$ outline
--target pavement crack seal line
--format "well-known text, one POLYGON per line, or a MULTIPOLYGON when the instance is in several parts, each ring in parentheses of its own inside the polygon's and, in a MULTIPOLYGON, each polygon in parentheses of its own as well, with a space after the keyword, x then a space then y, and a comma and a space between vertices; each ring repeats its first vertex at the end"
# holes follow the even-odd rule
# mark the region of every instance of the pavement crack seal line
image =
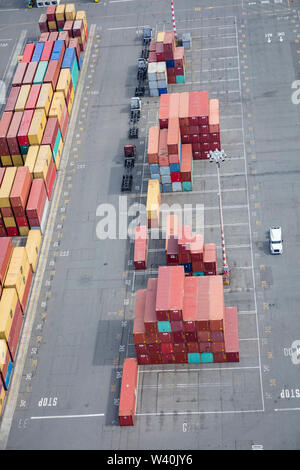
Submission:
POLYGON ((53 199, 51 203, 45 234, 43 237, 38 268, 35 274, 30 298, 24 322, 22 336, 19 344, 17 357, 10 386, 0 429, 0 449, 5 451, 16 405, 24 366, 32 333, 33 325, 36 316, 39 298, 42 286, 42 282, 47 264, 50 246, 54 231, 55 221, 62 192, 64 180, 67 173, 67 166, 73 142, 73 136, 78 115, 83 88, 88 70, 88 64, 90 57, 93 39, 95 34, 96 26, 94 23, 90 28, 88 42, 84 57, 83 64, 73 106, 73 110, 69 124, 67 139, 63 148, 63 153, 60 167, 58 173, 55 191, 53 199))

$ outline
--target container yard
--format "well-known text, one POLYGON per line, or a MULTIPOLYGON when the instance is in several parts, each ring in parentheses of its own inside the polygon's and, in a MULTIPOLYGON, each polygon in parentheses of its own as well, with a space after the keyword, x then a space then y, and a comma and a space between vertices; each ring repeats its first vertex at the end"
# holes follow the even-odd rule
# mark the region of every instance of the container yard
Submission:
POLYGON ((8 6, 0 5, 1 100, 0 105, 0 446, 2 450, 106 449, 116 456, 124 451, 169 450, 181 455, 198 450, 271 450, 299 448, 299 418, 297 368, 299 363, 298 314, 299 253, 296 245, 299 221, 297 182, 298 174, 299 120, 296 95, 297 60, 298 4, 289 0, 261 2, 195 2, 162 1, 58 2, 51 5, 15 0, 8 6), (274 223, 283 228, 285 248, 280 256, 270 254, 268 234, 274 223))

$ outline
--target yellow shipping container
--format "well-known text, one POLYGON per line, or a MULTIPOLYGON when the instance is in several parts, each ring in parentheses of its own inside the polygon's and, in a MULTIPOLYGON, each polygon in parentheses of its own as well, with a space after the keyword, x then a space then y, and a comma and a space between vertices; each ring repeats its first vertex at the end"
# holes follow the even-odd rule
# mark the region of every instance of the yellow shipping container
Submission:
POLYGON ((29 168, 29 172, 33 175, 33 172, 35 164, 40 146, 36 145, 31 145, 33 146, 29 146, 29 150, 27 155, 26 162, 25 161, 27 167, 29 168))
POLYGON ((0 339, 0 371, 3 371, 3 369, 6 363, 6 360, 8 351, 8 347, 6 342, 5 339, 0 339))
POLYGON ((13 162, 12 161, 11 156, 1 156, 1 160, 2 166, 7 166, 5 167, 13 166, 13 162))
POLYGON ((22 166, 24 165, 24 161, 23 160, 22 155, 12 155, 12 158, 13 166, 19 167, 17 166, 22 166))
POLYGON ((41 143, 43 135, 47 120, 45 110, 43 109, 36 109, 34 113, 28 134, 28 137, 30 145, 36 145, 41 143))
POLYGON ((71 3, 70 4, 66 4, 65 9, 65 19, 68 20, 74 21, 76 17, 76 13, 75 4, 71 3))
POLYGON ((57 5, 56 8, 55 12, 56 20, 59 21, 64 21, 65 19, 65 5, 57 5))
POLYGON ((61 69, 58 81, 56 88, 56 91, 62 91, 64 94, 65 99, 67 96, 70 85, 71 79, 71 75, 69 67, 64 69, 61 69))
POLYGON ((87 26, 86 12, 82 10, 81 10, 76 13, 76 20, 82 20, 83 22, 84 29, 86 32, 87 26))
POLYGON ((51 105, 49 112, 49 117, 57 117, 58 121, 60 122, 63 109, 65 103, 65 99, 64 94, 62 91, 56 91, 58 92, 54 92, 54 93, 51 105))
POLYGON ((23 296, 27 279, 29 274, 30 266, 25 247, 14 247, 12 255, 4 283, 4 287, 15 287, 19 298, 21 300, 23 296))
POLYGON ((6 392, 4 388, 4 386, 2 386, 0 393, 0 416, 1 416, 4 409, 4 405, 6 392))
POLYGON ((41 178, 45 180, 47 175, 48 170, 52 157, 52 153, 50 145, 43 145, 41 146, 40 146, 36 161, 33 172, 33 177, 36 178, 41 178))
POLYGON ((57 171, 59 168, 59 166, 61 158, 63 147, 63 141, 62 138, 59 144, 55 160, 55 167, 57 171))
POLYGON ((71 110, 73 105, 74 99, 74 90, 72 87, 71 91, 68 105, 67 109, 68 107, 68 113, 70 117, 71 110))
POLYGON ((41 232, 38 228, 33 230, 29 230, 28 236, 25 247, 30 265, 33 272, 35 272, 37 261, 41 243, 42 235, 41 237, 41 232))
POLYGON ((29 227, 27 226, 20 226, 18 227, 20 236, 27 236, 29 232, 29 227))
POLYGON ((8 167, 5 172, 0 189, 0 208, 10 207, 10 201, 9 197, 13 184, 17 170, 17 168, 15 167, 8 167))
POLYGON ((50 31, 52 30, 56 30, 57 28, 57 26, 56 21, 48 21, 48 26, 50 31))
POLYGON ((160 188, 159 181, 157 180, 149 180, 148 183, 147 201, 146 206, 147 215, 148 219, 151 218, 157 218, 159 217, 160 195, 160 188))
POLYGON ((3 217, 3 220, 5 227, 16 227, 16 222, 14 217, 3 217))
POLYGON ((18 300, 17 292, 15 288, 4 288, 2 294, 0 301, 0 338, 9 341, 9 335, 12 323, 18 300))
POLYGON ((156 41, 159 42, 164 42, 165 32, 159 32, 157 33, 157 37, 156 41))
POLYGON ((41 88, 38 100, 36 105, 36 109, 44 109, 47 116, 49 111, 52 100, 53 95, 53 91, 52 84, 50 83, 44 83, 41 88))
POLYGON ((24 110, 28 97, 31 87, 31 85, 21 85, 20 91, 19 92, 17 101, 15 105, 15 111, 24 111, 24 110))

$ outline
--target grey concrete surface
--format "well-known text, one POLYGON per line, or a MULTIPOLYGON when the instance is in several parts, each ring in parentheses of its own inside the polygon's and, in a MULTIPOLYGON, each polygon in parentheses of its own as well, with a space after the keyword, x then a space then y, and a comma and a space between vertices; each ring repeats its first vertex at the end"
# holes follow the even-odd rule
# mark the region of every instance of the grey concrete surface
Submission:
MULTIPOLYGON (((169 1, 134 1, 128 2, 75 3, 86 9, 93 33, 81 78, 81 92, 76 96, 78 112, 70 125, 61 174, 51 206, 53 216, 45 237, 40 268, 26 321, 33 321, 28 346, 15 371, 6 410, 0 428, 0 441, 6 449, 251 449, 254 444, 267 449, 299 449, 298 357, 294 341, 298 339, 299 271, 299 107, 291 102, 292 82, 299 77, 298 37, 300 33, 298 9, 288 1, 218 2, 211 8, 210 2, 175 2, 177 32, 191 31, 193 47, 187 53, 187 84, 170 87, 170 92, 206 89, 221 102, 222 144, 229 158, 221 169, 227 254, 232 273, 232 283, 225 291, 225 305, 237 305, 239 310, 240 363, 140 367, 135 427, 122 429, 118 425, 117 414, 123 359, 134 355, 132 324, 136 289, 145 287, 148 278, 156 275, 158 266, 164 264, 163 241, 150 240, 149 269, 144 273, 134 273, 132 263, 133 247, 129 240, 98 240, 95 230, 100 219, 96 214, 98 204, 111 202, 118 208, 122 168, 122 146, 127 142, 129 101, 136 83, 136 61, 142 49, 135 30, 148 23, 157 31, 171 29, 169 1), (266 231, 273 222, 283 226, 284 254, 278 257, 269 255, 266 231)), ((221 259, 216 173, 213 164, 196 161, 193 194, 163 196, 163 202, 204 204, 206 241, 218 243, 219 268, 221 259)), ((4 1, 0 10, 0 45, 10 38, 9 45, 1 48, 0 74, 9 82, 9 62, 25 29, 25 41, 38 35, 36 24, 40 10, 6 11, 4 1)), ((134 191, 127 202, 145 201, 148 172, 144 157, 148 126, 157 121, 158 99, 144 98, 138 142, 138 165, 134 172, 134 191)))

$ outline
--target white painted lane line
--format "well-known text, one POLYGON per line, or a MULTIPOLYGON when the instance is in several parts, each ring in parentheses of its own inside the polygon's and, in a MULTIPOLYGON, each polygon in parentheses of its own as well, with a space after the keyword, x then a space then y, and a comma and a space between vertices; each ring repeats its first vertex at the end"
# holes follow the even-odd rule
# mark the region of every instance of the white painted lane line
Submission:
MULTIPOLYGON (((234 46, 222 46, 210 48, 207 48, 193 49, 192 52, 199 52, 215 50, 233 49, 237 49, 239 47, 236 45, 232 45, 234 46)), ((226 57, 225 58, 226 60, 226 57)))
POLYGON ((33 416, 29 418, 32 420, 37 420, 56 419, 60 419, 79 418, 84 418, 99 417, 103 417, 106 415, 103 413, 99 413, 97 414, 88 414, 68 415, 62 415, 42 416, 33 416))
POLYGON ((259 410, 231 410, 225 411, 227 410, 211 411, 187 411, 179 412, 181 411, 168 412, 136 413, 136 416, 162 416, 187 415, 191 415, 212 414, 229 414, 250 413, 257 413, 262 412, 265 410, 261 410, 257 409, 259 410))
POLYGON ((226 68, 215 68, 199 70, 188 70, 187 69, 186 74, 195 73, 203 73, 210 72, 221 71, 234 70, 238 70, 238 67, 228 67, 226 68))
MULTIPOLYGON (((227 367, 225 362, 223 367, 207 367, 205 366, 201 367, 201 363, 199 368, 191 368, 185 367, 187 368, 165 369, 146 369, 138 368, 140 369, 140 373, 160 373, 164 372, 183 373, 196 372, 215 371, 217 372, 222 371, 243 370, 254 370, 259 368, 259 366, 247 366, 227 367)), ((146 367, 148 366, 144 366, 142 367, 146 367)))
POLYGON ((275 409, 273 410, 277 412, 286 411, 300 411, 300 408, 284 408, 282 409, 275 409))
MULTIPOLYGON (((234 29, 234 25, 226 25, 224 26, 213 25, 209 26, 203 26, 188 28, 190 32, 192 30, 207 29, 226 29, 230 28, 234 29)), ((176 28, 177 31, 186 31, 186 28, 176 28)), ((180 20, 180 21, 184 21, 185 20, 180 20)), ((194 20, 190 20, 188 21, 193 21, 194 20)), ((191 38, 194 39, 194 37, 191 38)), ((177 20, 176 21, 177 23, 177 20)), ((186 20, 187 21, 189 20, 186 20)))
POLYGON ((137 29, 145 27, 143 26, 123 26, 121 27, 117 27, 107 28, 108 31, 120 30, 133 29, 137 29))

